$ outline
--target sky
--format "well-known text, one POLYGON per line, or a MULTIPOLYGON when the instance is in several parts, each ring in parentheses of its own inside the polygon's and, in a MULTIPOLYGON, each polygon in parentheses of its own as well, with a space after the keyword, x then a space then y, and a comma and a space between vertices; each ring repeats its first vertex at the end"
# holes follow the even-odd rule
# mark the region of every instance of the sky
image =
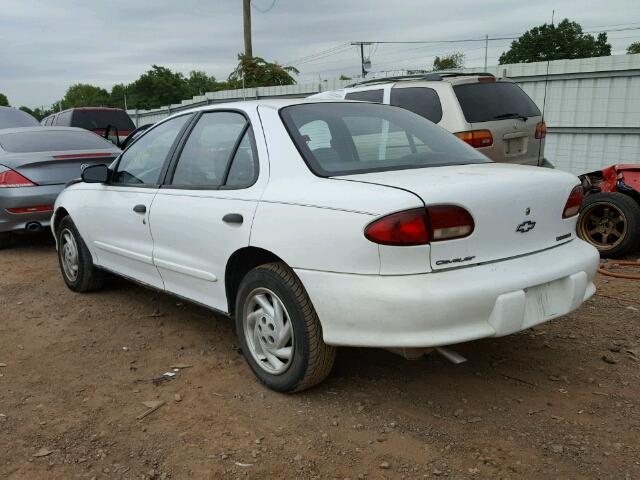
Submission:
MULTIPOLYGON (((237 53, 243 51, 242 0, 0 0, 0 89, 14 106, 48 106, 62 97, 69 86, 76 83, 89 83, 109 89, 115 84, 132 82, 155 63, 187 74, 190 70, 202 70, 222 81, 235 66, 237 53)), ((425 41, 517 36, 532 27, 550 21, 554 8, 556 22, 566 17, 580 23, 585 31, 608 31, 614 54, 623 54, 630 43, 640 40, 640 0, 559 0, 553 1, 479 0, 252 0, 253 53, 268 60, 295 66, 302 72, 297 78, 299 83, 360 73, 359 49, 348 44, 354 41, 425 41)), ((372 71, 431 67, 434 56, 462 50, 465 55, 465 66, 482 66, 484 62, 484 42, 429 44, 379 44, 366 47, 365 54, 371 57, 372 71)), ((488 64, 497 64, 498 57, 511 44, 509 39, 489 41, 488 64)))

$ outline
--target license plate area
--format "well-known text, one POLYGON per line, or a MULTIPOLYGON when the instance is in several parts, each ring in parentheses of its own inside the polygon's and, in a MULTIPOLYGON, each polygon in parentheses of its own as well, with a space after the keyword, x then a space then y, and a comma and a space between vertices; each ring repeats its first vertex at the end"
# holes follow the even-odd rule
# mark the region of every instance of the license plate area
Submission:
POLYGON ((520 137, 504 138, 504 156, 515 156, 525 154, 527 150, 528 138, 527 136, 518 136, 520 137))
POLYGON ((525 308, 523 326, 526 328, 550 319, 562 314, 568 310, 568 290, 567 279, 564 278, 524 289, 525 295, 525 308))

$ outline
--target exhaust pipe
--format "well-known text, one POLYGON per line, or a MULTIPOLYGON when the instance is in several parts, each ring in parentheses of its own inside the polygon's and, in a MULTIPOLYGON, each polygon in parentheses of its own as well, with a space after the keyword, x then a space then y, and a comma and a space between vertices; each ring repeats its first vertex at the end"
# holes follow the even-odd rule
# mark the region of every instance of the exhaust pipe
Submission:
POLYGON ((35 232, 39 231, 43 228, 41 224, 38 222, 29 222, 25 227, 25 229, 29 232, 35 232))

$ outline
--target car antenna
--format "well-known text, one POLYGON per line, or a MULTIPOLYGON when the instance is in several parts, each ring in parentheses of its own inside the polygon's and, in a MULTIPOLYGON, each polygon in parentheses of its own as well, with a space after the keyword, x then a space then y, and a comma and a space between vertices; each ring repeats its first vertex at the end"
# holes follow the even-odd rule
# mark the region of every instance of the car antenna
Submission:
MULTIPOLYGON (((547 93, 548 81, 549 77, 550 61, 550 56, 547 59, 546 76, 545 74, 544 93, 543 100, 542 117, 541 121, 545 126, 546 130, 545 117, 545 113, 547 93)), ((541 167, 540 160, 542 148, 543 140, 541 137, 538 150, 537 166, 541 167)), ((552 14, 551 25, 553 29, 554 22, 555 10, 552 10, 552 14)), ((546 139, 546 133, 545 136, 546 139)))

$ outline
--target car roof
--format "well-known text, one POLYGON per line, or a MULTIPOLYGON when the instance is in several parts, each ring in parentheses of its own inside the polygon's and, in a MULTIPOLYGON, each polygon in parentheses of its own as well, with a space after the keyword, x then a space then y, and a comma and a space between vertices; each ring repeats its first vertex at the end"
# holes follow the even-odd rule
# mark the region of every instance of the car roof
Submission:
POLYGON ((0 106, 0 124, 7 123, 16 123, 16 120, 24 125, 29 122, 33 123, 27 126, 33 127, 38 125, 39 123, 37 119, 28 113, 22 110, 12 107, 0 106))
POLYGON ((73 107, 60 111, 62 112, 55 112, 50 115, 53 115, 64 112, 71 111, 79 110, 84 111, 124 111, 123 109, 112 107, 73 107))
POLYGON ((291 105, 317 103, 342 103, 346 100, 333 99, 297 98, 290 99, 282 98, 280 99, 263 99, 226 102, 211 104, 177 112, 171 116, 187 113, 217 109, 238 109, 247 110, 256 108, 260 106, 271 108, 277 110, 291 105))
POLYGON ((432 73, 413 75, 409 75, 390 77, 375 78, 347 85, 345 89, 354 89, 365 88, 374 86, 378 87, 382 87, 389 84, 393 85, 401 83, 410 83, 431 84, 445 82, 451 84, 472 83, 479 82, 479 78, 493 77, 497 81, 512 81, 505 78, 496 78, 493 74, 485 72, 461 73, 463 72, 440 72, 436 73, 432 73))

